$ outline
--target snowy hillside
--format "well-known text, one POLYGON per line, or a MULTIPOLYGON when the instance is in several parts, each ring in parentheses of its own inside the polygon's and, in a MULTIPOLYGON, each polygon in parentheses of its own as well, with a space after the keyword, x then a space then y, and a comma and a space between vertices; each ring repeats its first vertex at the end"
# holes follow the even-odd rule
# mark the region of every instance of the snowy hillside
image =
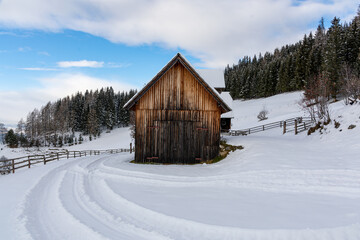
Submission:
MULTIPOLYGON (((305 132, 295 136, 290 133, 283 135, 280 128, 246 136, 225 136, 226 140, 231 144, 244 146, 244 150, 235 151, 222 161, 209 165, 145 165, 128 163, 135 157, 128 153, 95 156, 64 160, 20 171, 14 175, 0 176, 0 187, 2 194, 0 204, 0 239, 222 239, 272 239, 297 240, 360 239, 360 105, 346 106, 341 102, 331 104, 332 115, 341 125, 337 129, 332 122, 323 131, 307 136, 305 132), (350 124, 357 125, 352 129, 347 129, 350 124)), ((233 128, 244 128, 259 125, 256 116, 265 104, 269 112, 268 122, 304 115, 297 103, 301 93, 295 92, 257 100, 233 102, 234 117, 233 128)), ((127 147, 130 142, 129 129, 119 129, 94 141, 72 147, 80 149, 127 147)))
MULTIPOLYGON (((70 151, 87 150, 105 150, 110 149, 129 148, 131 143, 130 134, 130 128, 116 128, 110 132, 103 132, 100 137, 90 142, 88 136, 84 136, 84 143, 75 145, 68 147, 64 146, 63 148, 70 151)), ((8 158, 13 158, 35 154, 42 154, 48 150, 48 147, 32 148, 19 148, 11 149, 5 146, 0 144, 0 157, 5 156, 8 158)))
POLYGON ((244 101, 242 100, 237 100, 233 102, 234 115, 234 119, 232 121, 232 129, 241 129, 253 127, 255 126, 269 123, 283 120, 295 117, 305 116, 304 112, 298 103, 301 98, 302 92, 293 92, 273 96, 268 98, 264 98, 244 101), (258 113, 264 108, 269 111, 268 118, 267 120, 259 122, 257 117, 258 113))

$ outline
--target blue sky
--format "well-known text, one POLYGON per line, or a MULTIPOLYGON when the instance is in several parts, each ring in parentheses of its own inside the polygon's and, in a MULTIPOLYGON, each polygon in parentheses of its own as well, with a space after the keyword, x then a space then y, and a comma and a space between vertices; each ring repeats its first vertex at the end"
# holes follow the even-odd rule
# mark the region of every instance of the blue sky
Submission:
POLYGON ((155 45, 130 46, 118 43, 113 43, 103 38, 94 36, 90 34, 78 31, 66 30, 54 33, 41 31, 17 30, 7 29, 0 31, 0 65, 1 73, 2 90, 19 90, 31 87, 41 87, 41 82, 36 81, 39 79, 56 76, 60 73, 69 73, 67 74, 81 73, 95 77, 131 83, 135 87, 141 87, 146 80, 150 77, 156 74, 158 70, 162 68, 178 51, 185 52, 186 57, 192 62, 199 62, 200 60, 188 54, 183 49, 168 49, 155 45), (103 65, 96 67, 60 67, 58 63, 66 61, 82 61, 80 60, 95 61, 103 65))
POLYGON ((352 0, 292 0, 227 0, 223 1, 207 0, 164 1, 160 0, 127 0, 111 1, 51 0, 1 0, 0 8, 0 121, 10 126, 16 124, 21 117, 26 118, 27 113, 35 108, 39 108, 47 102, 87 89, 94 89, 111 85, 116 90, 127 90, 131 88, 140 88, 156 74, 177 52, 181 52, 195 66, 201 68, 223 68, 228 64, 232 65, 245 55, 252 56, 260 52, 271 51, 276 47, 302 39, 303 35, 315 29, 321 17, 325 18, 327 25, 334 16, 340 17, 343 21, 350 21, 355 15, 359 4, 352 0))

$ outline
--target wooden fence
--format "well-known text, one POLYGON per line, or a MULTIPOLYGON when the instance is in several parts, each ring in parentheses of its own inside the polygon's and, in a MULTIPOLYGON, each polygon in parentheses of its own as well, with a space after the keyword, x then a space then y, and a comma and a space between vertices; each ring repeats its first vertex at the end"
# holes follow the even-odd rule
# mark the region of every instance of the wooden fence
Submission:
POLYGON ((295 135, 299 133, 307 130, 312 126, 314 122, 313 121, 310 117, 303 117, 290 121, 285 121, 283 125, 283 134, 290 132, 294 132, 295 134, 295 135))
POLYGON ((72 151, 68 151, 64 149, 57 150, 46 152, 45 154, 31 155, 10 159, 0 160, 0 174, 5 174, 10 172, 15 173, 15 170, 26 167, 31 169, 31 166, 36 164, 43 163, 45 166, 47 162, 55 161, 56 160, 74 158, 88 156, 104 154, 113 154, 117 153, 128 152, 132 153, 133 149, 131 143, 129 149, 120 149, 98 150, 94 150, 72 151))
POLYGON ((272 129, 277 128, 282 128, 284 134, 288 132, 295 132, 295 134, 306 130, 311 126, 313 122, 311 118, 299 117, 295 117, 297 118, 292 118, 280 121, 270 123, 250 128, 238 130, 230 130, 229 132, 231 136, 235 136, 252 134, 272 129))

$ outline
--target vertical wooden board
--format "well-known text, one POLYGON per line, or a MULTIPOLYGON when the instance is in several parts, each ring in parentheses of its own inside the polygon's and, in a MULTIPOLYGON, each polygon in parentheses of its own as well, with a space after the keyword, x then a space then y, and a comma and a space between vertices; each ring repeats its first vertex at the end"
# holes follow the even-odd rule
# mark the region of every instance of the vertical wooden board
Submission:
POLYGON ((181 68, 179 64, 178 65, 176 69, 176 78, 175 83, 176 81, 175 87, 176 103, 176 107, 174 109, 178 110, 182 109, 180 108, 181 104, 181 98, 180 100, 181 95, 180 91, 181 87, 180 89, 181 79, 181 68))
POLYGON ((179 162, 190 161, 189 159, 202 156, 206 158, 213 156, 218 146, 212 147, 218 143, 220 135, 220 110, 215 100, 210 94, 195 78, 191 73, 180 64, 176 64, 159 79, 140 100, 136 108, 137 113, 136 122, 137 127, 136 132, 136 151, 135 156, 141 156, 141 159, 146 159, 146 157, 159 156, 159 161, 174 162, 179 162), (199 128, 207 128, 207 131, 201 130, 196 130, 196 122, 199 128), (158 123, 160 128, 146 128, 157 126, 158 123))
POLYGON ((180 68, 180 109, 184 109, 184 68, 180 68))

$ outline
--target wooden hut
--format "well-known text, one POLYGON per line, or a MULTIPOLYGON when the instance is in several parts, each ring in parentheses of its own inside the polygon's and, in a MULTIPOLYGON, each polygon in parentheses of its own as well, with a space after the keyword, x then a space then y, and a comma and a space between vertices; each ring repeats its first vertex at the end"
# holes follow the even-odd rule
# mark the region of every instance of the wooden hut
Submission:
POLYGON ((220 115, 231 110, 229 106, 223 101, 217 91, 206 82, 183 56, 178 53, 157 75, 124 106, 127 109, 135 112, 135 162, 141 163, 150 162, 184 164, 195 163, 211 159, 217 156, 219 152, 220 132, 220 115))
MULTIPOLYGON (((223 113, 221 116, 221 131, 224 132, 229 132, 229 131, 231 128, 231 120, 234 118, 233 111, 231 111, 229 112, 223 113)), ((233 100, 232 98, 229 92, 222 91, 224 92, 221 92, 220 96, 231 109, 232 107, 233 100)))

